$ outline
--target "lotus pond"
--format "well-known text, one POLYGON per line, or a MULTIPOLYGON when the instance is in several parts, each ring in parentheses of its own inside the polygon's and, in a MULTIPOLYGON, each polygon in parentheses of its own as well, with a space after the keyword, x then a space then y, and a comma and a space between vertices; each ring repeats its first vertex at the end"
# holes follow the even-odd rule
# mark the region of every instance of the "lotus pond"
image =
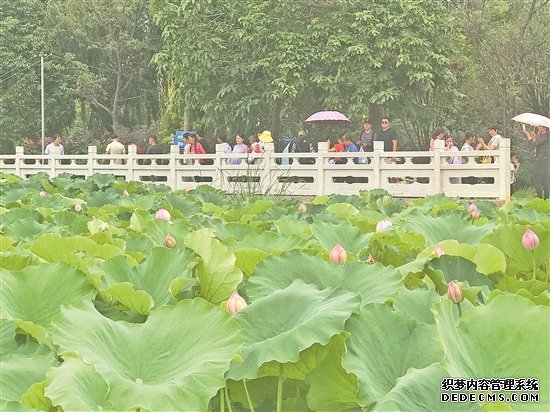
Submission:
POLYGON ((404 202, 379 189, 354 196, 323 196, 302 202, 257 197, 245 202, 205 186, 177 193, 166 187, 119 181, 109 175, 96 175, 84 181, 65 176, 51 179, 41 173, 27 180, 0 174, 1 327, 0 342, 0 410, 87 411, 95 410, 192 411, 310 411, 359 410, 378 411, 513 410, 540 411, 550 409, 549 344, 550 200, 514 200, 500 207, 488 201, 469 202, 438 196, 404 202), (441 402, 442 382, 447 378, 479 379, 536 378, 540 385, 537 402, 441 402))

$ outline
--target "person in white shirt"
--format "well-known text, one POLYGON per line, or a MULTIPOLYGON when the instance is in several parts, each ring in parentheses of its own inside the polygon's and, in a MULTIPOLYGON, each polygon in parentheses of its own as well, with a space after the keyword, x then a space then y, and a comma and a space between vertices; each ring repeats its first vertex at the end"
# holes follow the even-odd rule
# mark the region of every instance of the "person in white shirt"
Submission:
POLYGON ((64 153, 64 148, 62 144, 61 143, 61 136, 57 135, 53 135, 53 141, 49 144, 47 145, 45 149, 44 154, 49 155, 63 155, 64 153))
POLYGON ((489 143, 485 144, 483 138, 479 137, 478 142, 478 146, 477 144, 476 150, 499 150, 500 144, 502 138, 500 134, 498 134, 498 130, 497 126, 492 126, 488 128, 488 133, 490 137, 489 143))
MULTIPOLYGON (((123 144, 119 142, 119 136, 114 134, 112 142, 107 145, 106 150, 106 154, 121 155, 122 155, 126 154, 126 150, 124 145, 123 144)), ((121 159, 117 159, 116 161, 115 159, 115 164, 122 164, 125 162, 121 159)))

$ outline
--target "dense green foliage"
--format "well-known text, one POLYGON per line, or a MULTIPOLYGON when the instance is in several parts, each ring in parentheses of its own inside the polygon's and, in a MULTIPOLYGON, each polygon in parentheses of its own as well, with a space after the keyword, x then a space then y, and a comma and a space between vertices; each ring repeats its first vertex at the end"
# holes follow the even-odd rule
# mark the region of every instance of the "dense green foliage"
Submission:
POLYGON ((60 132, 75 142, 75 147, 92 143, 109 131, 130 138, 157 131, 163 138, 183 127, 204 129, 218 134, 271 129, 274 135, 296 133, 306 116, 319 109, 339 109, 352 117, 354 131, 364 116, 379 118, 384 112, 392 115, 403 139, 402 147, 425 148, 428 136, 437 125, 457 132, 498 123, 507 137, 514 135, 510 117, 525 110, 550 115, 550 60, 549 29, 550 4, 548 0, 511 1, 507 0, 429 1, 405 0, 374 1, 252 0, 205 1, 183 0, 127 0, 83 2, 75 0, 0 0, 0 113, 2 151, 23 138, 34 138, 40 134, 40 87, 39 54, 48 54, 45 70, 46 135, 60 132))
POLYGON ((550 200, 516 200, 499 207, 491 202, 477 202, 481 217, 472 221, 467 203, 439 195, 406 203, 378 189, 355 196, 318 196, 299 209, 295 199, 278 202, 259 196, 243 203, 205 185, 193 190, 172 192, 168 187, 120 181, 109 175, 95 175, 84 181, 65 175, 52 179, 41 173, 25 181, 10 175, 0 175, 0 409, 5 410, 154 410, 211 411, 232 410, 370 410, 374 411, 449 410, 546 410, 550 404, 547 344, 549 338, 550 200), (460 405, 440 402, 441 380, 446 377, 477 378, 539 378, 539 403, 465 403, 460 405), (461 285, 465 298, 459 307, 446 297, 451 280, 461 285), (249 305, 228 314, 226 302, 236 289, 249 305), (538 236, 539 246, 529 252, 521 239, 528 228, 538 236), (347 259, 335 264, 332 250, 339 243, 347 252, 347 259), (382 218, 393 223, 383 232, 376 229, 382 218))

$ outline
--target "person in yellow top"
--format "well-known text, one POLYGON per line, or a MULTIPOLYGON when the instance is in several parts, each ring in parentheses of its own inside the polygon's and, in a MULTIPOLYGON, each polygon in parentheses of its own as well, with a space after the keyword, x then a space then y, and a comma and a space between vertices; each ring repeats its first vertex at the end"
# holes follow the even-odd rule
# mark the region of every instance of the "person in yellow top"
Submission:
MULTIPOLYGON (((112 139, 112 142, 107 145, 106 150, 106 154, 121 155, 122 155, 126 154, 126 150, 124 145, 123 144, 119 142, 119 137, 118 135, 114 135, 112 139)), ((117 159, 116 161, 115 159, 115 164, 122 164, 125 162, 121 159, 117 159)))

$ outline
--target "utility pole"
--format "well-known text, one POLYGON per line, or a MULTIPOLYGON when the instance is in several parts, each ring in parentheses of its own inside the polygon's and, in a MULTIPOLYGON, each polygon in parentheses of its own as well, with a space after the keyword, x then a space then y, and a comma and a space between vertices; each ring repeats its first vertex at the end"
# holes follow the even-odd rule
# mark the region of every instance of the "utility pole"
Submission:
POLYGON ((45 123, 44 118, 45 120, 44 109, 44 57, 46 56, 42 52, 40 56, 41 60, 41 137, 42 149, 41 154, 44 154, 45 148, 45 123))

